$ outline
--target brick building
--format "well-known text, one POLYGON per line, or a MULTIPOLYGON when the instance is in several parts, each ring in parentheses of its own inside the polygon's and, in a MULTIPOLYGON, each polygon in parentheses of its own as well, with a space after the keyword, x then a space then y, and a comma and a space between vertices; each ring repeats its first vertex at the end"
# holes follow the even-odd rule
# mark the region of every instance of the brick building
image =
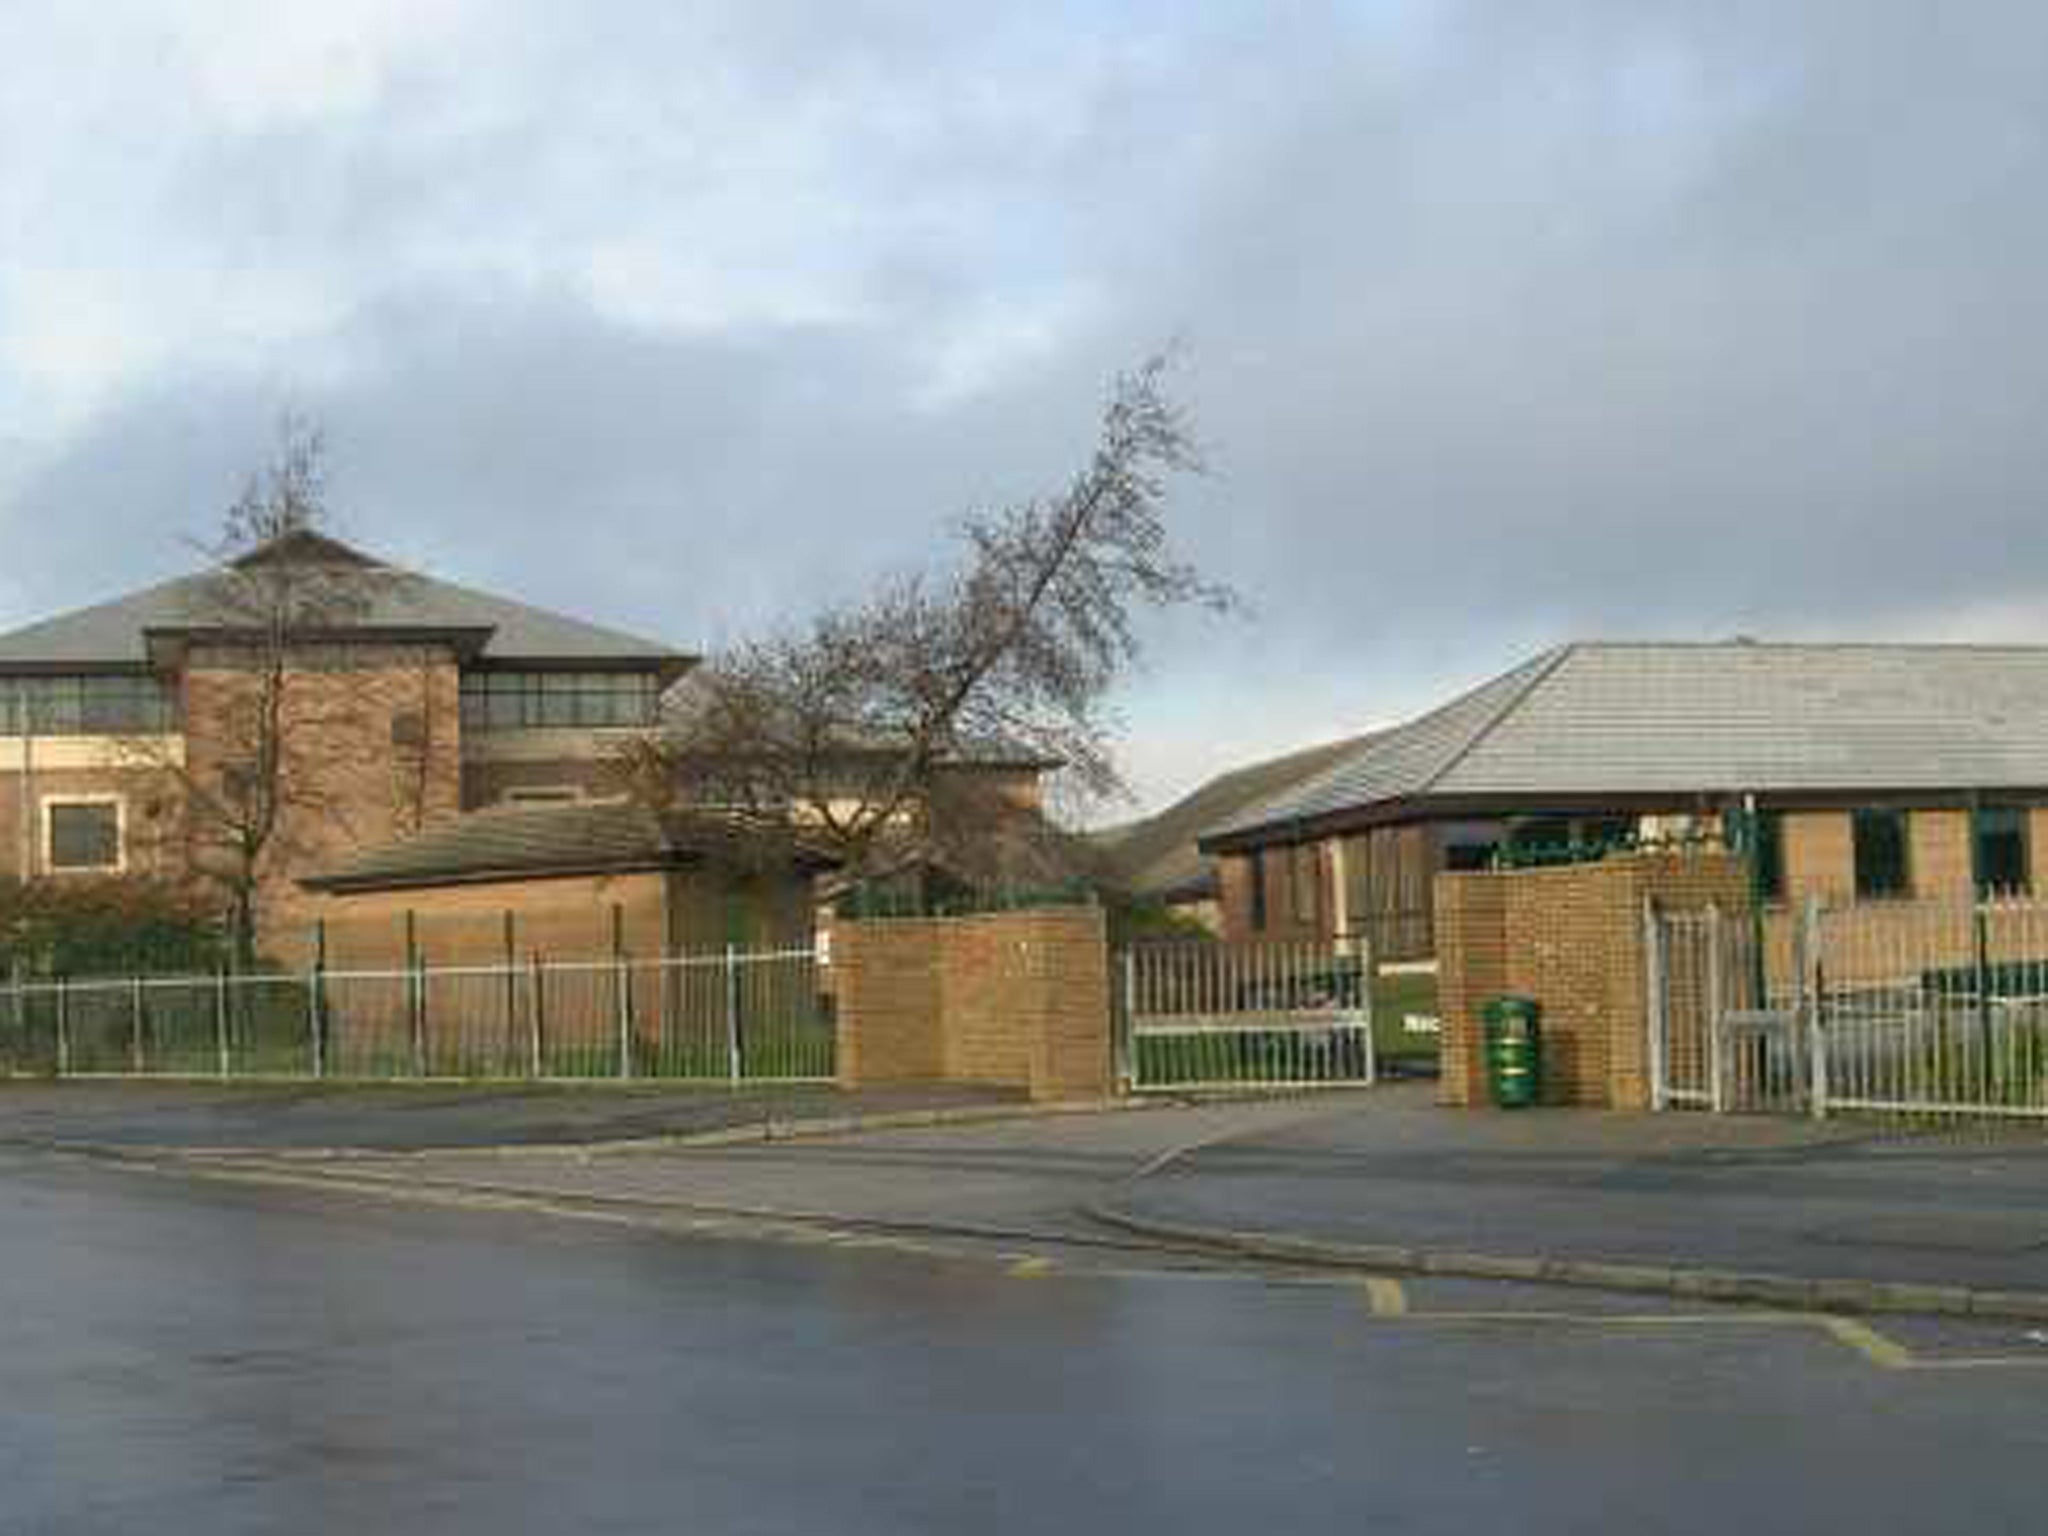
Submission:
POLYGON ((1741 818, 1765 901, 1873 901, 2034 888, 2034 852, 2048 836, 2048 647, 1878 644, 1802 645, 1733 641, 1718 644, 1576 643, 1546 652, 1409 723, 1366 741, 1315 776, 1211 828, 1200 846, 1219 860, 1225 930, 1232 938, 1367 934, 1388 959, 1434 955, 1432 885, 1438 872, 1491 868, 1503 854, 1536 857, 1556 845, 1724 839, 1741 818))
MULTIPOLYGON (((324 536, 301 530, 251 553, 225 570, 201 571, 0 636, 0 876, 30 879, 146 873, 181 879, 216 857, 192 807, 247 772, 252 743, 228 724, 247 715, 263 638, 221 598, 221 582, 247 570, 298 573, 349 592, 347 604, 292 628, 279 710, 291 795, 260 866, 265 944, 287 950, 348 891, 351 913, 369 909, 367 876, 397 872, 383 890, 438 891, 429 904, 450 909, 487 900, 501 908, 559 908, 576 879, 661 887, 669 910, 703 912, 671 877, 686 851, 657 825, 620 819, 560 817, 533 839, 551 865, 492 871, 488 898, 479 891, 471 855, 504 842, 488 827, 471 836, 463 824, 483 812, 623 805, 633 771, 622 745, 672 724, 688 693, 677 688, 698 658, 670 646, 405 570, 324 536), (588 868, 624 835, 635 846, 617 867, 588 868), (586 834, 594 840, 581 860, 562 840, 586 834), (512 889, 521 879, 551 882, 533 893, 512 889)), ((1035 824, 1044 762, 992 753, 954 767, 965 783, 986 784, 1035 824)), ((601 950, 603 897, 593 894, 581 923, 601 950)), ((715 799, 705 785, 681 785, 677 805, 715 799)))
MULTIPOLYGON (((656 722, 659 697, 694 661, 674 648, 417 574, 397 572, 334 540, 298 532, 244 559, 289 565, 339 581, 361 576, 361 601, 329 631, 293 637, 281 728, 306 791, 287 807, 264 882, 275 902, 289 903, 299 876, 365 848, 415 836, 470 809, 512 801, 572 801, 618 793, 610 739, 656 722)), ((182 875, 197 855, 187 803, 197 787, 231 782, 248 748, 224 724, 248 698, 255 643, 219 599, 220 573, 200 572, 0 636, 0 873, 25 878, 136 872, 182 875)))

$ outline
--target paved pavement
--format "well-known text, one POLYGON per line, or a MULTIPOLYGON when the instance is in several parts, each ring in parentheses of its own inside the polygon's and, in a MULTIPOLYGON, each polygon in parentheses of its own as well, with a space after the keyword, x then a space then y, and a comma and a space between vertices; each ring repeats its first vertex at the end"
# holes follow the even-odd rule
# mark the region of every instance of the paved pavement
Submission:
POLYGON ((896 1129, 724 1147, 457 1150, 359 1155, 330 1165, 243 1156, 207 1162, 214 1172, 254 1172, 388 1186, 398 1194, 462 1193, 525 1199, 611 1202, 624 1206, 819 1218, 834 1222, 1129 1243, 1087 1218, 1084 1209, 1150 1163, 1200 1139, 1282 1128, 1307 1112, 1300 1100, 1168 1107, 1128 1112, 1058 1115, 896 1129))
MULTIPOLYGON (((706 1240, 661 1229, 412 1206, 308 1189, 214 1183, 20 1149, 0 1162, 0 1531, 29 1533, 525 1533, 831 1533, 1360 1531, 1902 1532, 2034 1529, 2045 1453, 2043 1351, 2017 1333, 1860 1335, 1754 1313, 1511 1313, 1469 1291, 1257 1275, 1073 1269, 1057 1254, 972 1258, 871 1248, 824 1233, 811 1243, 706 1240)), ((1144 1115, 1092 1120, 1134 1130, 1144 1115)))
POLYGON ((830 1087, 697 1087, 668 1084, 546 1086, 235 1084, 64 1081, 0 1083, 0 1143, 288 1149, 381 1149, 574 1144, 699 1134, 763 1123, 1016 1103, 1016 1094, 959 1088, 840 1090, 830 1087))
POLYGON ((889 1228, 1133 1245, 1086 1216, 1107 1204, 1159 1225, 1352 1245, 1687 1270, 2048 1294, 2048 1135, 2039 1127, 1920 1135, 1842 1120, 1544 1111, 1510 1114, 1439 1111, 1423 1084, 1336 1096, 930 1126, 721 1148, 596 1145, 790 1117, 1009 1107, 955 1094, 452 1089, 286 1090, 112 1086, 0 1089, 0 1139, 245 1150, 211 1165, 215 1174, 320 1176, 279 1156, 330 1141, 359 1149, 326 1174, 398 1194, 765 1215, 889 1228))
POLYGON ((1914 1133, 1855 1122, 1696 1115, 1645 1116, 1549 1109, 1512 1113, 1439 1111, 1426 1088, 1400 1086, 1330 1104, 1325 1111, 1197 1149, 1118 1194, 1117 1203, 1135 1214, 1164 1222, 1352 1243, 1836 1278, 2048 1292, 2048 1126, 1914 1133))

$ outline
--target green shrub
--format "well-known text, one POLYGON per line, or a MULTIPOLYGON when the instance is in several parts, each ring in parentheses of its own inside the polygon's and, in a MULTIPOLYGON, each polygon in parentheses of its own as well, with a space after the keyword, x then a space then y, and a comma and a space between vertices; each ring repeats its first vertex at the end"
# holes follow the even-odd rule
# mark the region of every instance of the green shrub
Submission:
POLYGON ((218 913, 186 887, 143 877, 69 877, 25 882, 0 877, 0 978, 16 973, 75 977, 204 972, 224 961, 226 949, 218 913))

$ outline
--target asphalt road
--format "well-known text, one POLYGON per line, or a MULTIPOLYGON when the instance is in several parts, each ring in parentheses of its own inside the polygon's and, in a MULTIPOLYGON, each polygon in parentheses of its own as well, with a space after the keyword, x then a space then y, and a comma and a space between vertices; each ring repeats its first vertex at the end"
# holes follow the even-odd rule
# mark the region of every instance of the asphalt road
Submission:
POLYGON ((696 1237, 519 1213, 443 1210, 295 1190, 203 1183, 20 1152, 0 1155, 0 1532, 13 1533, 866 1532, 1714 1531, 2035 1529, 2048 1380, 2017 1337, 1912 1339, 1930 1366, 1962 1349, 2021 1364, 1906 1370, 1809 1326, 1751 1317, 1459 1320, 1428 1314, 1474 1307, 1475 1290, 1395 1297, 1356 1284, 1069 1265, 1068 1255, 915 1254, 804 1242, 696 1237))

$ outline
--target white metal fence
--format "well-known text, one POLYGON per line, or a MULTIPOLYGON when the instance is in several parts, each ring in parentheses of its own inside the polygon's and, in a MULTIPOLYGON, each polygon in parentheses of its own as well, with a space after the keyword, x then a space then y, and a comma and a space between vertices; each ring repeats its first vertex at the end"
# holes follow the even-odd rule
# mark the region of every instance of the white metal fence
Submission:
POLYGON ((443 968, 0 983, 0 1073, 11 1075, 560 1080, 823 1081, 835 1075, 835 1027, 812 950, 732 951, 708 955, 443 968))
POLYGON ((1120 955, 1120 1049, 1122 1078, 1137 1092, 1227 1088, 1291 1089, 1373 1083, 1376 1074, 1369 959, 1362 946, 1333 943, 1249 943, 1176 942, 1133 945, 1120 955))
POLYGON ((1695 1105, 1722 1110, 1849 1110, 1917 1115, 2048 1118, 2048 902, 2001 900, 1892 902, 1752 914, 1653 912, 1647 920, 1651 1076, 1656 1106, 1695 1105))

